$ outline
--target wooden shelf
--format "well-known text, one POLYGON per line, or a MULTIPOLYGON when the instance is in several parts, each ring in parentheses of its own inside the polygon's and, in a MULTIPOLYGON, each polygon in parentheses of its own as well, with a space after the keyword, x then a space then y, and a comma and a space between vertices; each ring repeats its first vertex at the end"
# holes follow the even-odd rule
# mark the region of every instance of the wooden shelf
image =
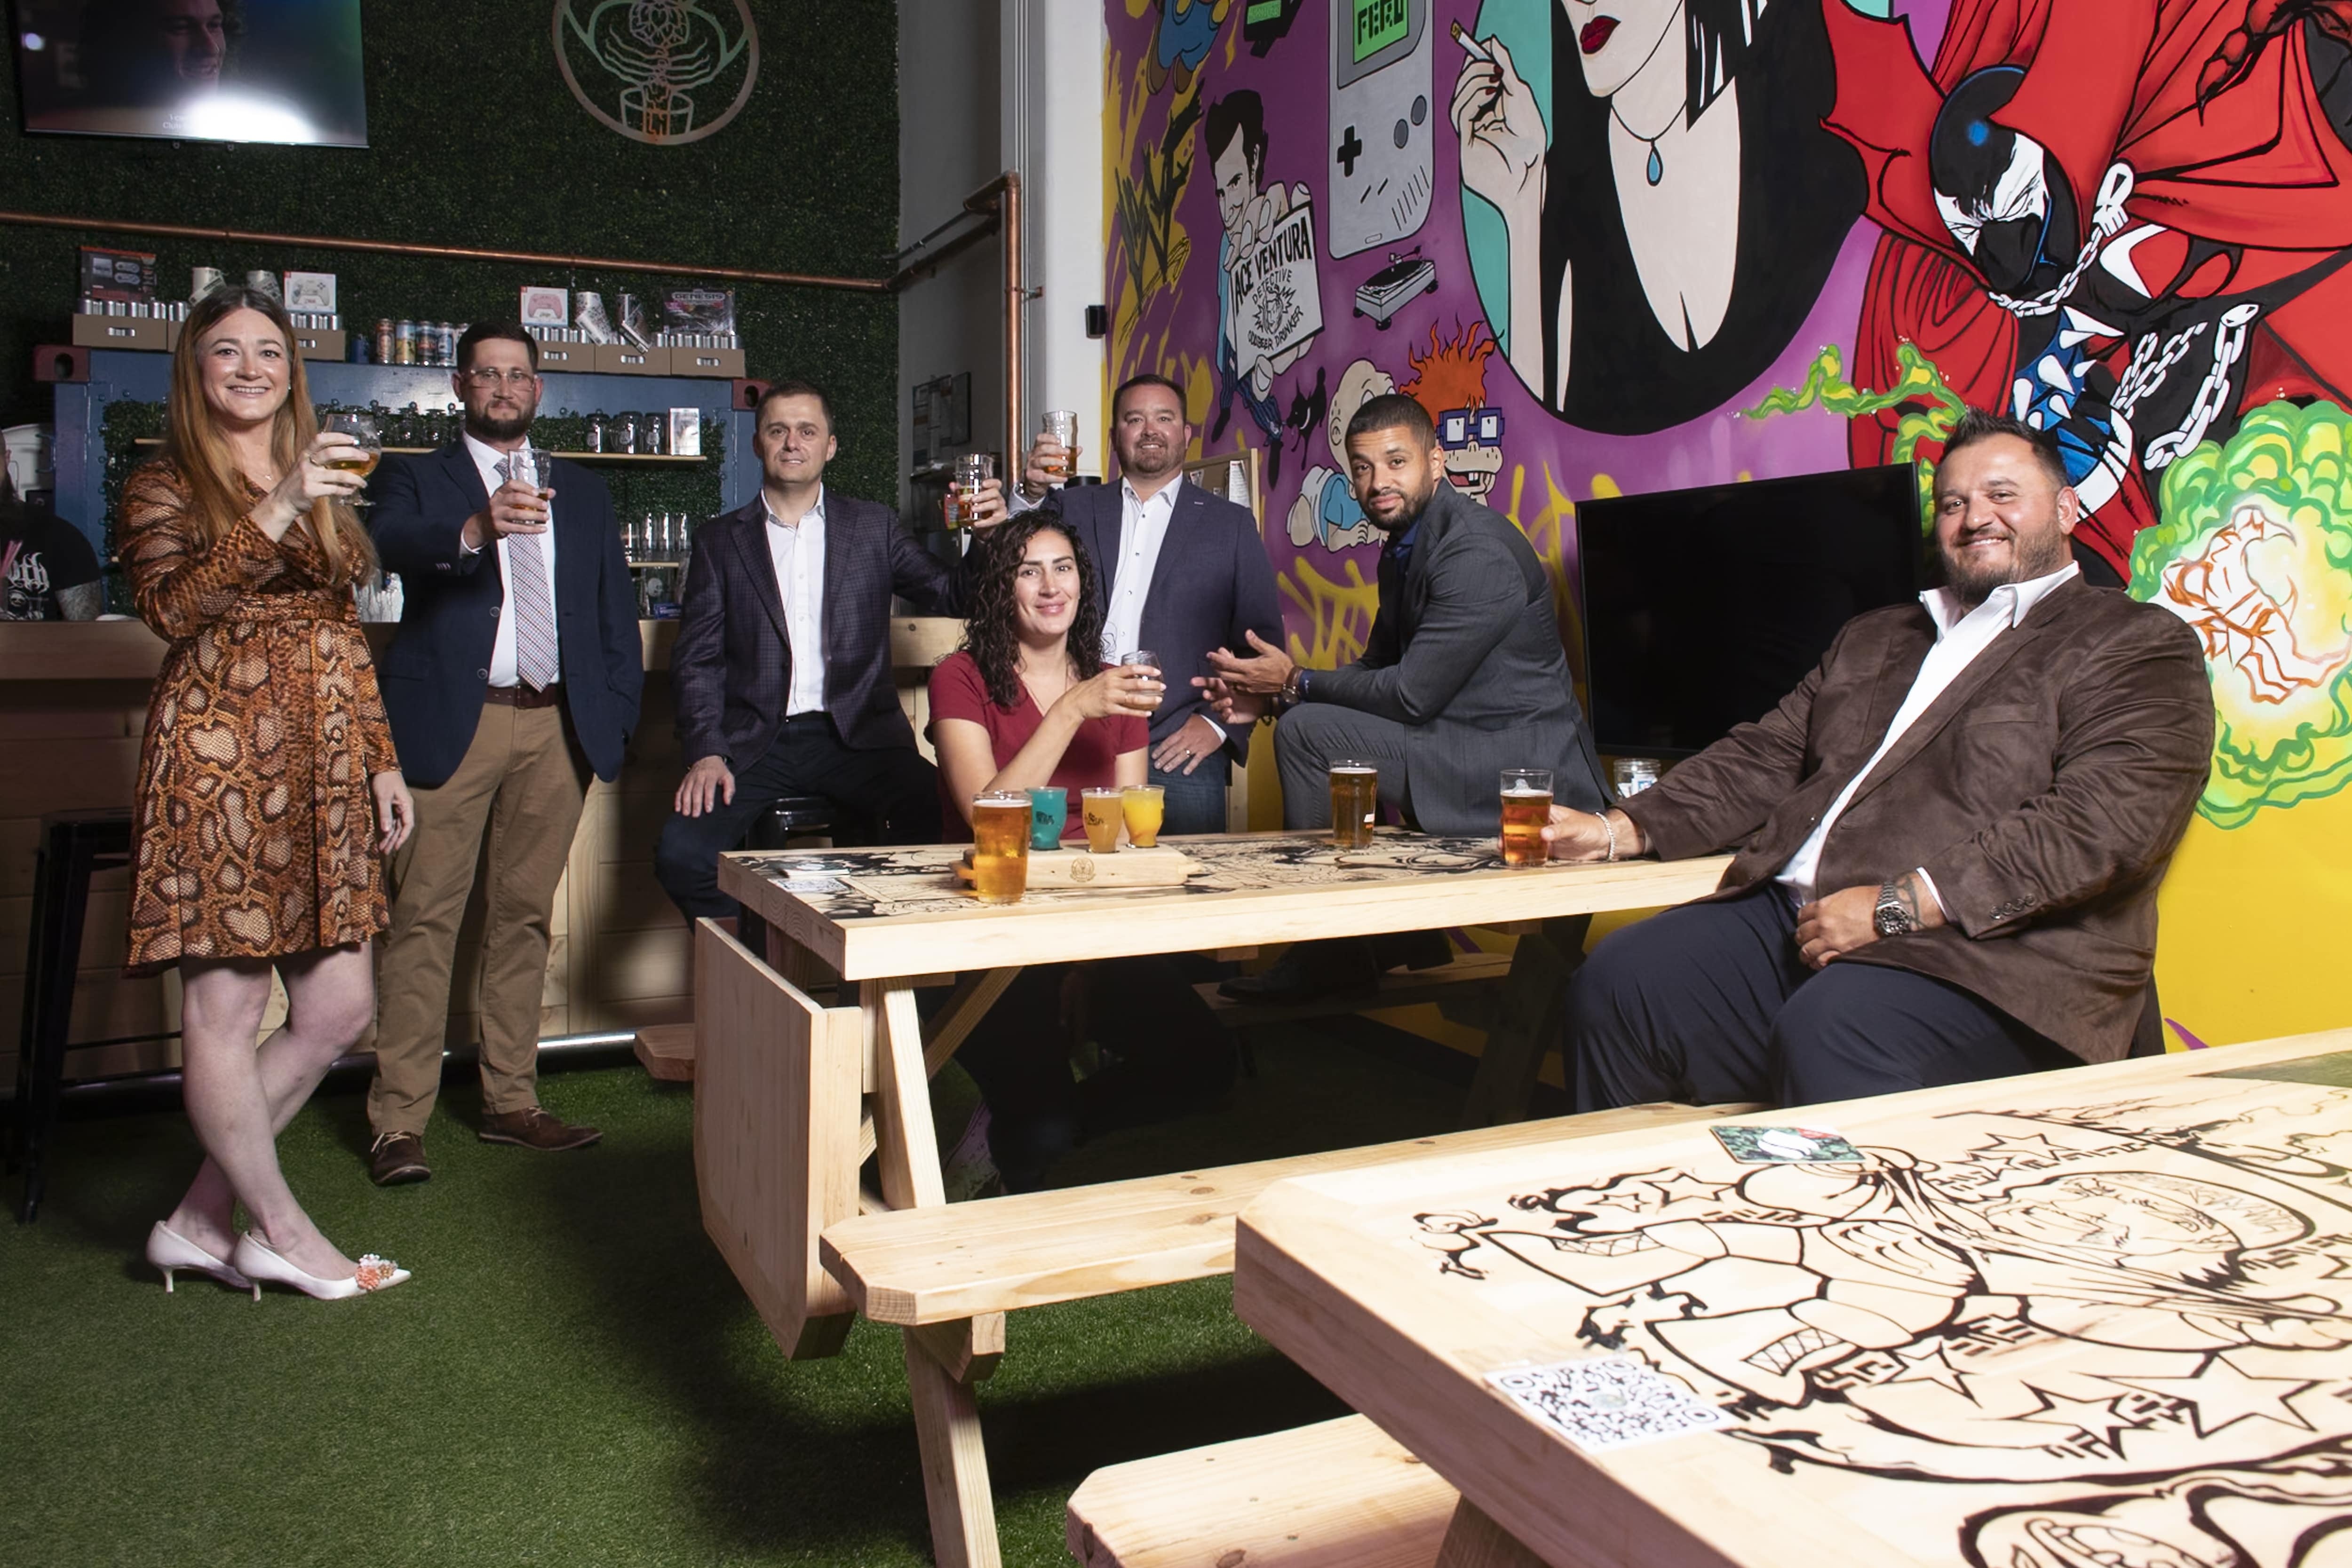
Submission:
MULTIPOLYGON (((557 458, 598 465, 617 464, 644 464, 675 465, 697 465, 707 460, 706 455, 677 455, 667 454, 624 454, 575 451, 557 451, 553 454, 557 458)), ((381 449, 384 455, 425 455, 443 449, 438 447, 385 446, 381 449)), ((134 437, 133 445, 140 447, 160 447, 163 444, 163 437, 134 437)))

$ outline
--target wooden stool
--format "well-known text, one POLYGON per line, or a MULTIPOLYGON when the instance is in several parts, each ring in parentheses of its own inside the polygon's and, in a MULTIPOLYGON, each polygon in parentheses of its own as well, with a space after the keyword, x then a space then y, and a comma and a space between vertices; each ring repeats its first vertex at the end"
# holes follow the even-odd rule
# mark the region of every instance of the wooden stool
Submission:
POLYGON ((25 1172, 18 1217, 21 1224, 35 1220, 46 1185, 45 1154, 59 1096, 91 878, 96 872, 129 863, 132 821, 127 809, 67 812, 45 817, 37 862, 26 961, 17 1076, 15 1128, 8 1165, 25 1172))

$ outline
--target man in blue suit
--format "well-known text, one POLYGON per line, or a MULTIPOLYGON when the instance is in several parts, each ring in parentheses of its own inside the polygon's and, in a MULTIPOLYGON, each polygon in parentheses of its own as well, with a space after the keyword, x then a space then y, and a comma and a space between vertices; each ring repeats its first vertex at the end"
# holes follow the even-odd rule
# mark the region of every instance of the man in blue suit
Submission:
POLYGON ((480 1007, 483 1140, 552 1151, 595 1142, 596 1129, 562 1124, 536 1101, 536 1051, 553 897, 565 866, 591 775, 614 779, 637 718, 644 668, 635 601, 606 487, 592 472, 571 463, 541 463, 527 444, 540 393, 536 344, 518 324, 480 323, 460 339, 453 383, 465 410, 463 440, 425 458, 387 461, 376 483, 372 530, 384 568, 403 578, 404 614, 378 672, 395 743, 416 799, 416 830, 392 864, 392 928, 384 942, 375 1078, 370 1093, 371 1176, 381 1186, 427 1178, 422 1139, 437 1091, 457 932, 487 841, 487 914, 482 935, 480 1007))
POLYGON ((1256 522, 1246 509, 1183 480, 1181 470, 1192 435, 1181 389, 1164 376, 1147 373, 1129 379, 1113 394, 1111 440, 1122 474, 1118 485, 1076 486, 1047 491, 1057 450, 1048 436, 1032 451, 1022 485, 1008 502, 1015 511, 1040 505, 1059 514, 1095 563, 1098 590, 1106 600, 1104 660, 1142 648, 1159 654, 1167 695, 1150 724, 1150 780, 1165 789, 1164 831, 1171 834, 1223 832, 1227 825, 1226 793, 1232 762, 1245 762, 1251 727, 1221 726, 1195 678, 1211 676, 1210 652, 1251 647, 1250 637, 1278 647, 1284 634, 1274 575, 1256 522))

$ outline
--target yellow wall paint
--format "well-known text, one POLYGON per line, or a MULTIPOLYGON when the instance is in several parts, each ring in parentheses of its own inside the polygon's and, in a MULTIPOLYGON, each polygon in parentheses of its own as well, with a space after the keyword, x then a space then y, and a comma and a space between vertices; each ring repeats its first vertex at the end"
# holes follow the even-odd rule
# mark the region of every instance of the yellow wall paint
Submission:
POLYGON ((2352 1024, 2352 967, 2347 967, 2347 939, 2352 939, 2352 789, 2259 812, 2242 827, 2225 831, 2200 817, 2192 822, 2160 894, 2157 979, 2163 1011, 2209 1045, 2227 1044, 2352 1024))

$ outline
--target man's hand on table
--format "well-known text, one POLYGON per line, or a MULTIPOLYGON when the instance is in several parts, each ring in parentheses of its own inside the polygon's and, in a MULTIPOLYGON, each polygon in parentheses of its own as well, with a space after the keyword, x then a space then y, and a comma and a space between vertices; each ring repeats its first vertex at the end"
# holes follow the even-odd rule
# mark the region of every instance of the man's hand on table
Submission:
MULTIPOLYGON (((1834 959, 1880 940, 1874 917, 1881 889, 1879 885, 1852 887, 1830 894, 1801 907, 1794 936, 1801 961, 1817 971, 1834 959)), ((1931 894, 1915 871, 1895 878, 1896 893, 1920 930, 1933 929, 1948 923, 1938 901, 1931 894)))
POLYGON ((735 779, 724 758, 714 755, 702 758, 689 767, 674 797, 675 810, 683 816, 695 818, 713 810, 721 802, 731 804, 735 789, 735 779))
POLYGON ((1578 862, 1631 859, 1646 852, 1648 846, 1642 830, 1622 810, 1612 809, 1606 813, 1606 823, 1601 813, 1553 806, 1541 835, 1549 847, 1551 860, 1578 862))

